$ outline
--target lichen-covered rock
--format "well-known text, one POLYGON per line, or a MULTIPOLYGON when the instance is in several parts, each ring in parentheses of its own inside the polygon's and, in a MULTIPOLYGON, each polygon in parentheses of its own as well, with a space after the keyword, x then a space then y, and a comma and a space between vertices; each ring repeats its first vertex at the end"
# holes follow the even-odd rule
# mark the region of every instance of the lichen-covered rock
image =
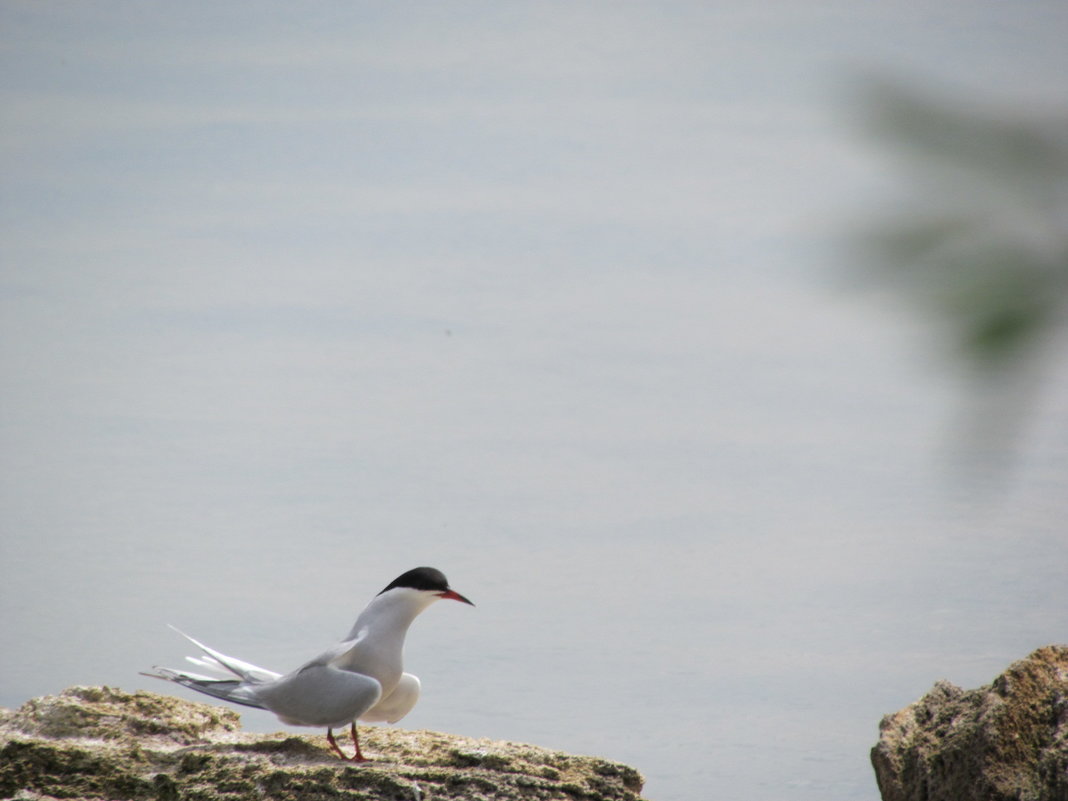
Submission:
POLYGON ((91 738, 109 740, 128 738, 157 738, 186 746, 201 741, 206 737, 240 730, 240 716, 230 709, 189 702, 173 697, 144 692, 128 693, 108 687, 72 687, 55 696, 32 699, 17 710, 0 718, 0 724, 5 729, 47 738, 91 738))
POLYGON ((1013 664, 989 685, 973 690, 964 690, 941 680, 924 697, 899 712, 883 717, 880 738, 871 755, 883 801, 1068 801, 1068 646, 1047 646, 1013 664))
POLYGON ((475 801, 534 800, 639 801, 643 780, 637 770, 600 758, 574 756, 533 746, 429 732, 365 726, 360 728, 361 746, 374 762, 357 765, 339 760, 328 748, 323 735, 257 734, 241 732, 238 714, 227 709, 146 692, 129 693, 108 687, 72 687, 58 695, 32 699, 17 710, 0 712, 0 798, 37 799, 90 799, 162 801, 291 801, 354 801, 460 799, 475 801))

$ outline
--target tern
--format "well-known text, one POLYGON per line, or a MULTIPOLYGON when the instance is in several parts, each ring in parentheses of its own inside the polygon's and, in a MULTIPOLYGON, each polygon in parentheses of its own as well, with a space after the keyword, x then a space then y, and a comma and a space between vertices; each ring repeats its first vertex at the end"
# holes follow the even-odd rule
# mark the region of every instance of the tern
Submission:
POLYGON ((271 711, 284 723, 297 726, 326 727, 328 744, 339 757, 356 762, 370 761, 361 753, 355 721, 396 723, 413 708, 421 692, 419 678, 403 671, 403 647, 407 630, 416 617, 438 599, 450 599, 475 606, 470 600, 450 588, 444 573, 432 567, 419 567, 403 573, 376 595, 358 617, 346 638, 285 676, 220 653, 175 629, 203 652, 203 657, 186 657, 192 663, 235 678, 221 679, 154 665, 154 672, 141 675, 163 679, 229 702, 271 711), (350 725, 356 753, 350 759, 343 754, 334 737, 333 729, 350 725))

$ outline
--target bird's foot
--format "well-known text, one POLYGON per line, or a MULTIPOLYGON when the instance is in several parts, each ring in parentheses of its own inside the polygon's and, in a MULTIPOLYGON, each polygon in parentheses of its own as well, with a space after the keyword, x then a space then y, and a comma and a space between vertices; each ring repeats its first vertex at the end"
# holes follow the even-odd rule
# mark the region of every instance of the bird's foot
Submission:
POLYGON ((355 748, 355 754, 351 757, 347 757, 341 750, 333 734, 332 729, 328 728, 327 739, 331 748, 342 760, 358 763, 372 762, 370 758, 364 756, 361 751, 354 723, 351 731, 355 748))
POLYGON ((371 762, 369 758, 364 757, 361 751, 355 722, 353 722, 351 726, 351 734, 355 748, 355 753, 350 761, 358 763, 371 762))

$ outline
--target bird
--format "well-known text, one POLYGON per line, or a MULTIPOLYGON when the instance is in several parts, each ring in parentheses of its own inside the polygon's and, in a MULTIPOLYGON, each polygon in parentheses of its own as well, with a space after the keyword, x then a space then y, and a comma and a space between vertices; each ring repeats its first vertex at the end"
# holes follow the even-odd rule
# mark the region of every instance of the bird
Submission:
POLYGON ((326 728, 330 748, 342 759, 360 763, 371 761, 362 754, 357 734, 356 721, 397 723, 413 708, 420 695, 420 679, 403 671, 403 646, 409 626, 420 613, 439 599, 449 599, 475 606, 469 599, 450 588, 444 573, 433 567, 418 567, 401 574, 376 595, 363 610, 344 639, 292 671, 284 675, 223 654, 174 629, 203 652, 201 657, 185 657, 192 663, 230 677, 221 679, 182 670, 156 666, 141 675, 166 680, 224 701, 270 711, 287 725, 326 728), (350 758, 341 751, 332 731, 350 725, 355 754, 350 758))

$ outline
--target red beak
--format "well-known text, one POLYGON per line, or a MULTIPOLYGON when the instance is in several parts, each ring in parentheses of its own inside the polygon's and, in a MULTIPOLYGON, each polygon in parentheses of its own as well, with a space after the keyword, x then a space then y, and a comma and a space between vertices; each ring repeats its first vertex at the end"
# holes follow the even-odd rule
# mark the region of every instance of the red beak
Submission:
POLYGON ((473 602, 462 595, 450 589, 446 590, 446 591, 439 593, 440 597, 444 599, 451 599, 474 606, 473 602))

